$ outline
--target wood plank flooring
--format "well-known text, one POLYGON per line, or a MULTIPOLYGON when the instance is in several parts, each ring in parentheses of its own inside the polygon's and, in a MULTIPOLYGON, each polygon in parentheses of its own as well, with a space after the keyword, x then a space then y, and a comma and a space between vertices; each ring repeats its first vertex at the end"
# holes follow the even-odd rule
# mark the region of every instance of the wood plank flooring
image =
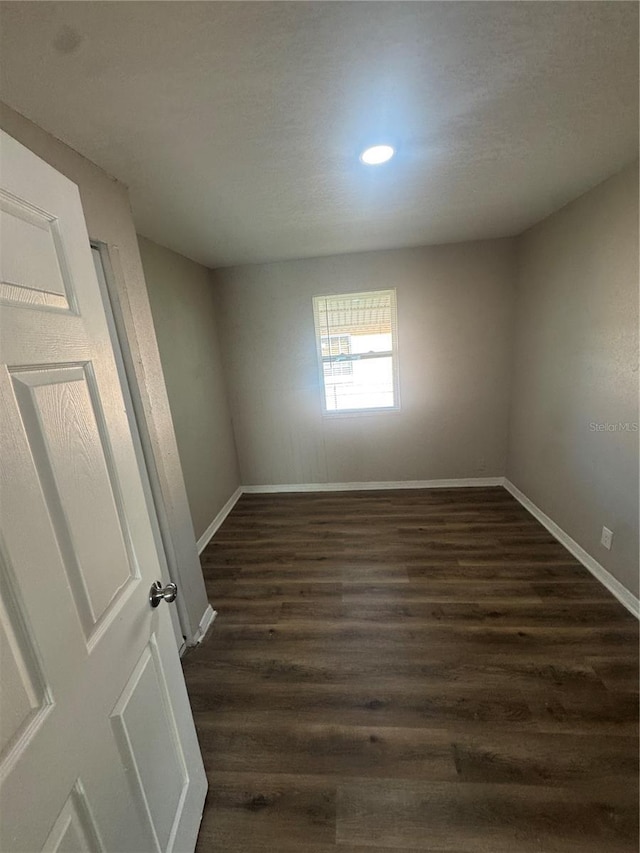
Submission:
POLYGON ((208 640, 184 659, 184 668, 210 784, 197 853, 366 853, 415 850, 446 853, 638 853, 638 625, 635 619, 503 489, 496 488, 243 496, 201 557, 209 598, 219 614, 208 640))

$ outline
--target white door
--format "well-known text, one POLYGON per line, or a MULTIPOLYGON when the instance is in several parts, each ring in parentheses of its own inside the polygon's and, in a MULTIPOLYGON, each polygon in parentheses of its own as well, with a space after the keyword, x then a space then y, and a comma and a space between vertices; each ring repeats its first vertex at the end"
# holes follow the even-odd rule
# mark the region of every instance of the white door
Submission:
POLYGON ((0 584, 1 700, 0 711, 0 849, 5 853, 48 851, 109 851, 113 853, 194 850, 206 789, 206 780, 172 629, 168 602, 151 609, 148 591, 161 572, 104 314, 77 187, 5 133, 0 134, 0 304, 0 584))

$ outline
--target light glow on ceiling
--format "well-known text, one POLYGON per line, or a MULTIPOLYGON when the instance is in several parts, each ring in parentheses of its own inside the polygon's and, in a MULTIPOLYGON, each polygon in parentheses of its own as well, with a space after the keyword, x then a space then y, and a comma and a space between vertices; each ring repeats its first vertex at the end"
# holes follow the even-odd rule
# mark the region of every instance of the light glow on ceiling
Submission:
POLYGON ((378 165, 386 162, 394 156, 395 152, 394 147, 384 144, 382 145, 375 145, 364 150, 360 156, 360 161, 368 165, 378 165))

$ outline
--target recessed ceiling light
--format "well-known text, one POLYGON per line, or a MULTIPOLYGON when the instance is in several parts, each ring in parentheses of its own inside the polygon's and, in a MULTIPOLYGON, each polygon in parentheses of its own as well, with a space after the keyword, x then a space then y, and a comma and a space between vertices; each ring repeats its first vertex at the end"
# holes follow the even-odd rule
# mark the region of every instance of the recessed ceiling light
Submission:
POLYGON ((377 145, 367 148, 360 156, 360 160, 364 163, 370 165, 377 165, 386 162, 392 158, 395 152, 393 147, 389 145, 377 145))

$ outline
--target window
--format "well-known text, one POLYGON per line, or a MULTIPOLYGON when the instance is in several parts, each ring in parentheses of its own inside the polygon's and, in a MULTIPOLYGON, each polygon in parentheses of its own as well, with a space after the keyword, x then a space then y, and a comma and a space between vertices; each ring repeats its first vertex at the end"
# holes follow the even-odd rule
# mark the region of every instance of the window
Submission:
POLYGON ((321 346, 323 362, 324 377, 333 377, 353 375, 353 363, 344 357, 351 354, 351 335, 321 335, 321 346))
POLYGON ((396 290, 390 290, 314 297, 313 302, 317 349, 323 386, 325 412, 350 412, 398 408, 396 290))

